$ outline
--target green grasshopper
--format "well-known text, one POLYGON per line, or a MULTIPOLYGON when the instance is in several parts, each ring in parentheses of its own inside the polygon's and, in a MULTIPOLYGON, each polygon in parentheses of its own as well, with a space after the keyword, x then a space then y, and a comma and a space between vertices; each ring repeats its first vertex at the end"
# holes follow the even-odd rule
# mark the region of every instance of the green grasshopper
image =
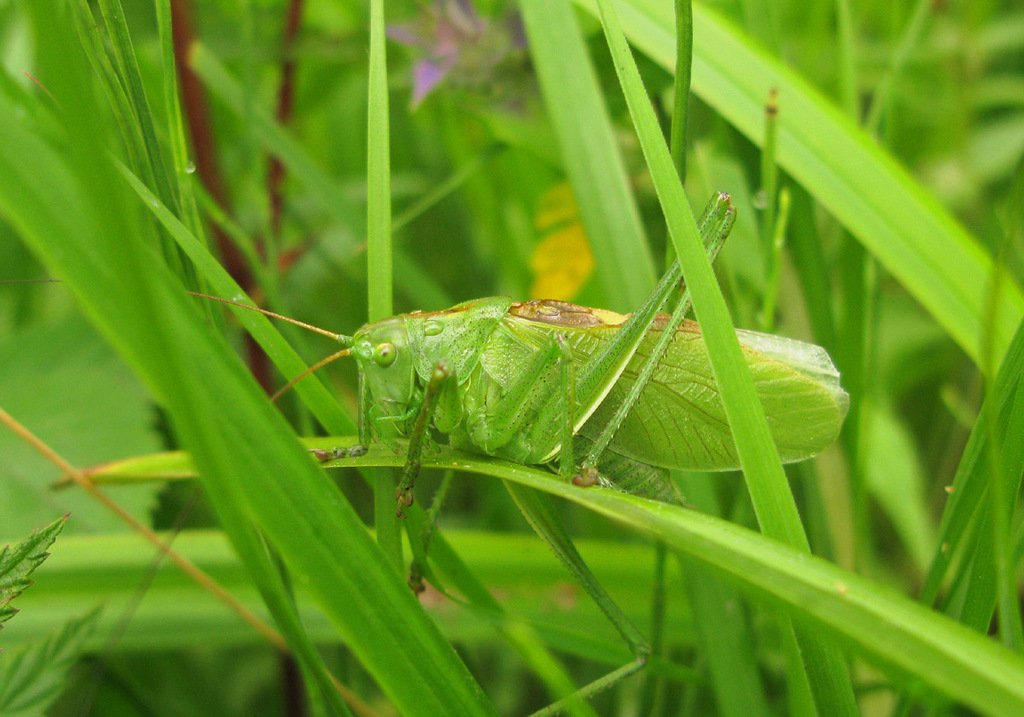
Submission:
MULTIPOLYGON (((314 451, 322 461, 361 455, 375 438, 394 446, 399 438, 408 438, 407 456, 396 493, 398 516, 410 505, 425 443, 431 440, 459 449, 522 463, 554 466, 563 479, 582 485, 602 483, 665 500, 680 500, 668 476, 669 469, 728 470, 738 468, 738 457, 698 325, 684 318, 690 304, 685 291, 670 315, 659 313, 683 281, 676 261, 643 303, 631 316, 552 300, 518 302, 502 297, 482 298, 439 311, 402 314, 362 326, 354 335, 334 334, 276 314, 270 314, 336 338, 344 348, 290 381, 280 393, 317 368, 338 357, 354 356, 359 370, 359 442, 356 446, 314 451)), ((811 457, 835 441, 849 404, 835 368, 822 348, 792 340, 740 330, 738 335, 782 460, 789 462, 811 457)), ((605 591, 578 554, 549 501, 516 485, 506 487, 532 527, 549 543, 627 642, 636 660, 580 689, 574 698, 590 695, 644 666, 650 650, 645 638, 605 591)), ((707 253, 713 260, 733 225, 734 210, 727 194, 714 197, 698 223, 707 253)), ((417 585, 425 567, 416 557, 409 584, 417 585)), ((545 711, 552 714, 566 706, 560 701, 545 711)))
MULTIPOLYGON (((558 464, 559 474, 584 486, 602 482, 661 497, 670 495, 664 469, 730 470, 738 468, 738 458, 698 325, 682 318, 690 305, 685 294, 672 315, 658 314, 682 280, 676 261, 639 309, 629 316, 552 300, 517 302, 504 297, 477 299, 440 311, 402 314, 363 326, 353 336, 333 335, 346 347, 334 356, 354 355, 359 369, 359 446, 317 452, 321 460, 360 455, 376 436, 389 444, 401 436, 409 439, 408 456, 397 491, 398 515, 409 505, 424 443, 430 435, 454 448, 526 464, 558 464), (578 470, 573 457, 583 450, 587 453, 578 470)), ((796 341, 742 330, 737 332, 782 459, 788 462, 810 458, 835 440, 848 406, 848 396, 839 386, 837 371, 822 348, 796 341)), ((734 211, 726 194, 711 201, 699 225, 712 260, 732 226, 734 211)))

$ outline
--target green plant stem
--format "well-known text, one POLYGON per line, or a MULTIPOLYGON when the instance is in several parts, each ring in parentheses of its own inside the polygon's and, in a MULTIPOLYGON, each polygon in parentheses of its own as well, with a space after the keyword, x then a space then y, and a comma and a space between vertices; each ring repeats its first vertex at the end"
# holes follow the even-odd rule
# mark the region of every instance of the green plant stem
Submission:
MULTIPOLYGON (((393 314, 393 291, 390 165, 389 112, 384 10, 384 0, 370 0, 370 30, 367 153, 367 255, 368 309, 370 322, 380 320, 393 314)), ((374 512, 378 543, 400 572, 403 564, 401 534, 395 511, 394 479, 388 471, 378 470, 374 472, 374 512)))
POLYGON ((670 131, 670 151, 676 165, 680 181, 685 183, 687 172, 687 131, 688 109, 692 69, 693 31, 692 0, 675 0, 676 57, 673 90, 673 110, 670 131))
POLYGON ((871 134, 877 134, 885 112, 890 109, 894 88, 899 81, 909 57, 920 38, 926 22, 934 7, 934 0, 918 0, 891 59, 886 73, 874 94, 863 125, 871 134))
POLYGON ((761 330, 769 333, 774 322, 774 299, 777 293, 780 253, 777 247, 777 219, 779 198, 778 193, 778 168, 776 160, 776 154, 778 130, 778 92, 773 87, 769 92, 768 100, 765 106, 764 138, 761 154, 761 186, 760 193, 763 198, 763 212, 760 224, 762 248, 765 266, 766 288, 761 317, 761 330))
POLYGON ((766 278, 766 288, 762 307, 761 322, 762 330, 769 333, 774 330, 774 323, 780 271, 783 250, 785 246, 787 229, 789 225, 790 195, 788 189, 784 187, 778 194, 778 204, 779 208, 778 217, 772 221, 775 223, 771 241, 771 258, 769 264, 769 272, 766 278))
POLYGON ((839 83, 838 94, 840 104, 851 119, 857 121, 859 114, 858 97, 857 93, 858 89, 853 21, 850 0, 835 0, 835 5, 837 32, 837 65, 839 69, 838 76, 839 83))

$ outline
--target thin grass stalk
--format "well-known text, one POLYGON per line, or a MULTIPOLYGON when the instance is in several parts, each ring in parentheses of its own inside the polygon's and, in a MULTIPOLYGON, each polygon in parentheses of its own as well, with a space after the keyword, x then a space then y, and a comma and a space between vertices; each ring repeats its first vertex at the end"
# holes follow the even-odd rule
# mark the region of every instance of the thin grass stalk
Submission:
MULTIPOLYGON (((368 299, 369 321, 378 321, 393 314, 392 222, 391 211, 389 104, 388 96, 384 4, 383 0, 370 0, 370 28, 368 120, 367 147, 367 231, 368 299)), ((374 475, 374 512, 378 543, 393 562, 395 568, 401 570, 403 564, 401 534, 396 514, 394 478, 387 470, 375 470, 374 475)))

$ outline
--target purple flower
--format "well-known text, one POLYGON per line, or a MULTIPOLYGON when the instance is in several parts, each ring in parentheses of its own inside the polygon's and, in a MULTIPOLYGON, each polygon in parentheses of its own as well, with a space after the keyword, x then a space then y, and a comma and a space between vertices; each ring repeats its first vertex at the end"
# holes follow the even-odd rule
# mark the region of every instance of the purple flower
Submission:
POLYGON ((414 64, 412 106, 417 106, 446 78, 452 86, 478 90, 494 82, 503 64, 512 57, 520 54, 525 45, 525 37, 517 18, 501 23, 495 23, 480 16, 470 0, 435 0, 417 20, 388 27, 388 37, 423 54, 414 64))

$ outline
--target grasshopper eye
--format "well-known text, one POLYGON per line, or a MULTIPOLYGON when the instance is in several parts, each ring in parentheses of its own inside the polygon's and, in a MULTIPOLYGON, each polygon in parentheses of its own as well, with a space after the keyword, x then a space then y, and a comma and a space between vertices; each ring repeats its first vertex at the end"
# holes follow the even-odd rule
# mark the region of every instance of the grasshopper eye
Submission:
POLYGON ((383 342, 375 347, 373 359, 376 364, 381 367, 387 367, 393 364, 397 356, 397 349, 391 342, 383 342))

